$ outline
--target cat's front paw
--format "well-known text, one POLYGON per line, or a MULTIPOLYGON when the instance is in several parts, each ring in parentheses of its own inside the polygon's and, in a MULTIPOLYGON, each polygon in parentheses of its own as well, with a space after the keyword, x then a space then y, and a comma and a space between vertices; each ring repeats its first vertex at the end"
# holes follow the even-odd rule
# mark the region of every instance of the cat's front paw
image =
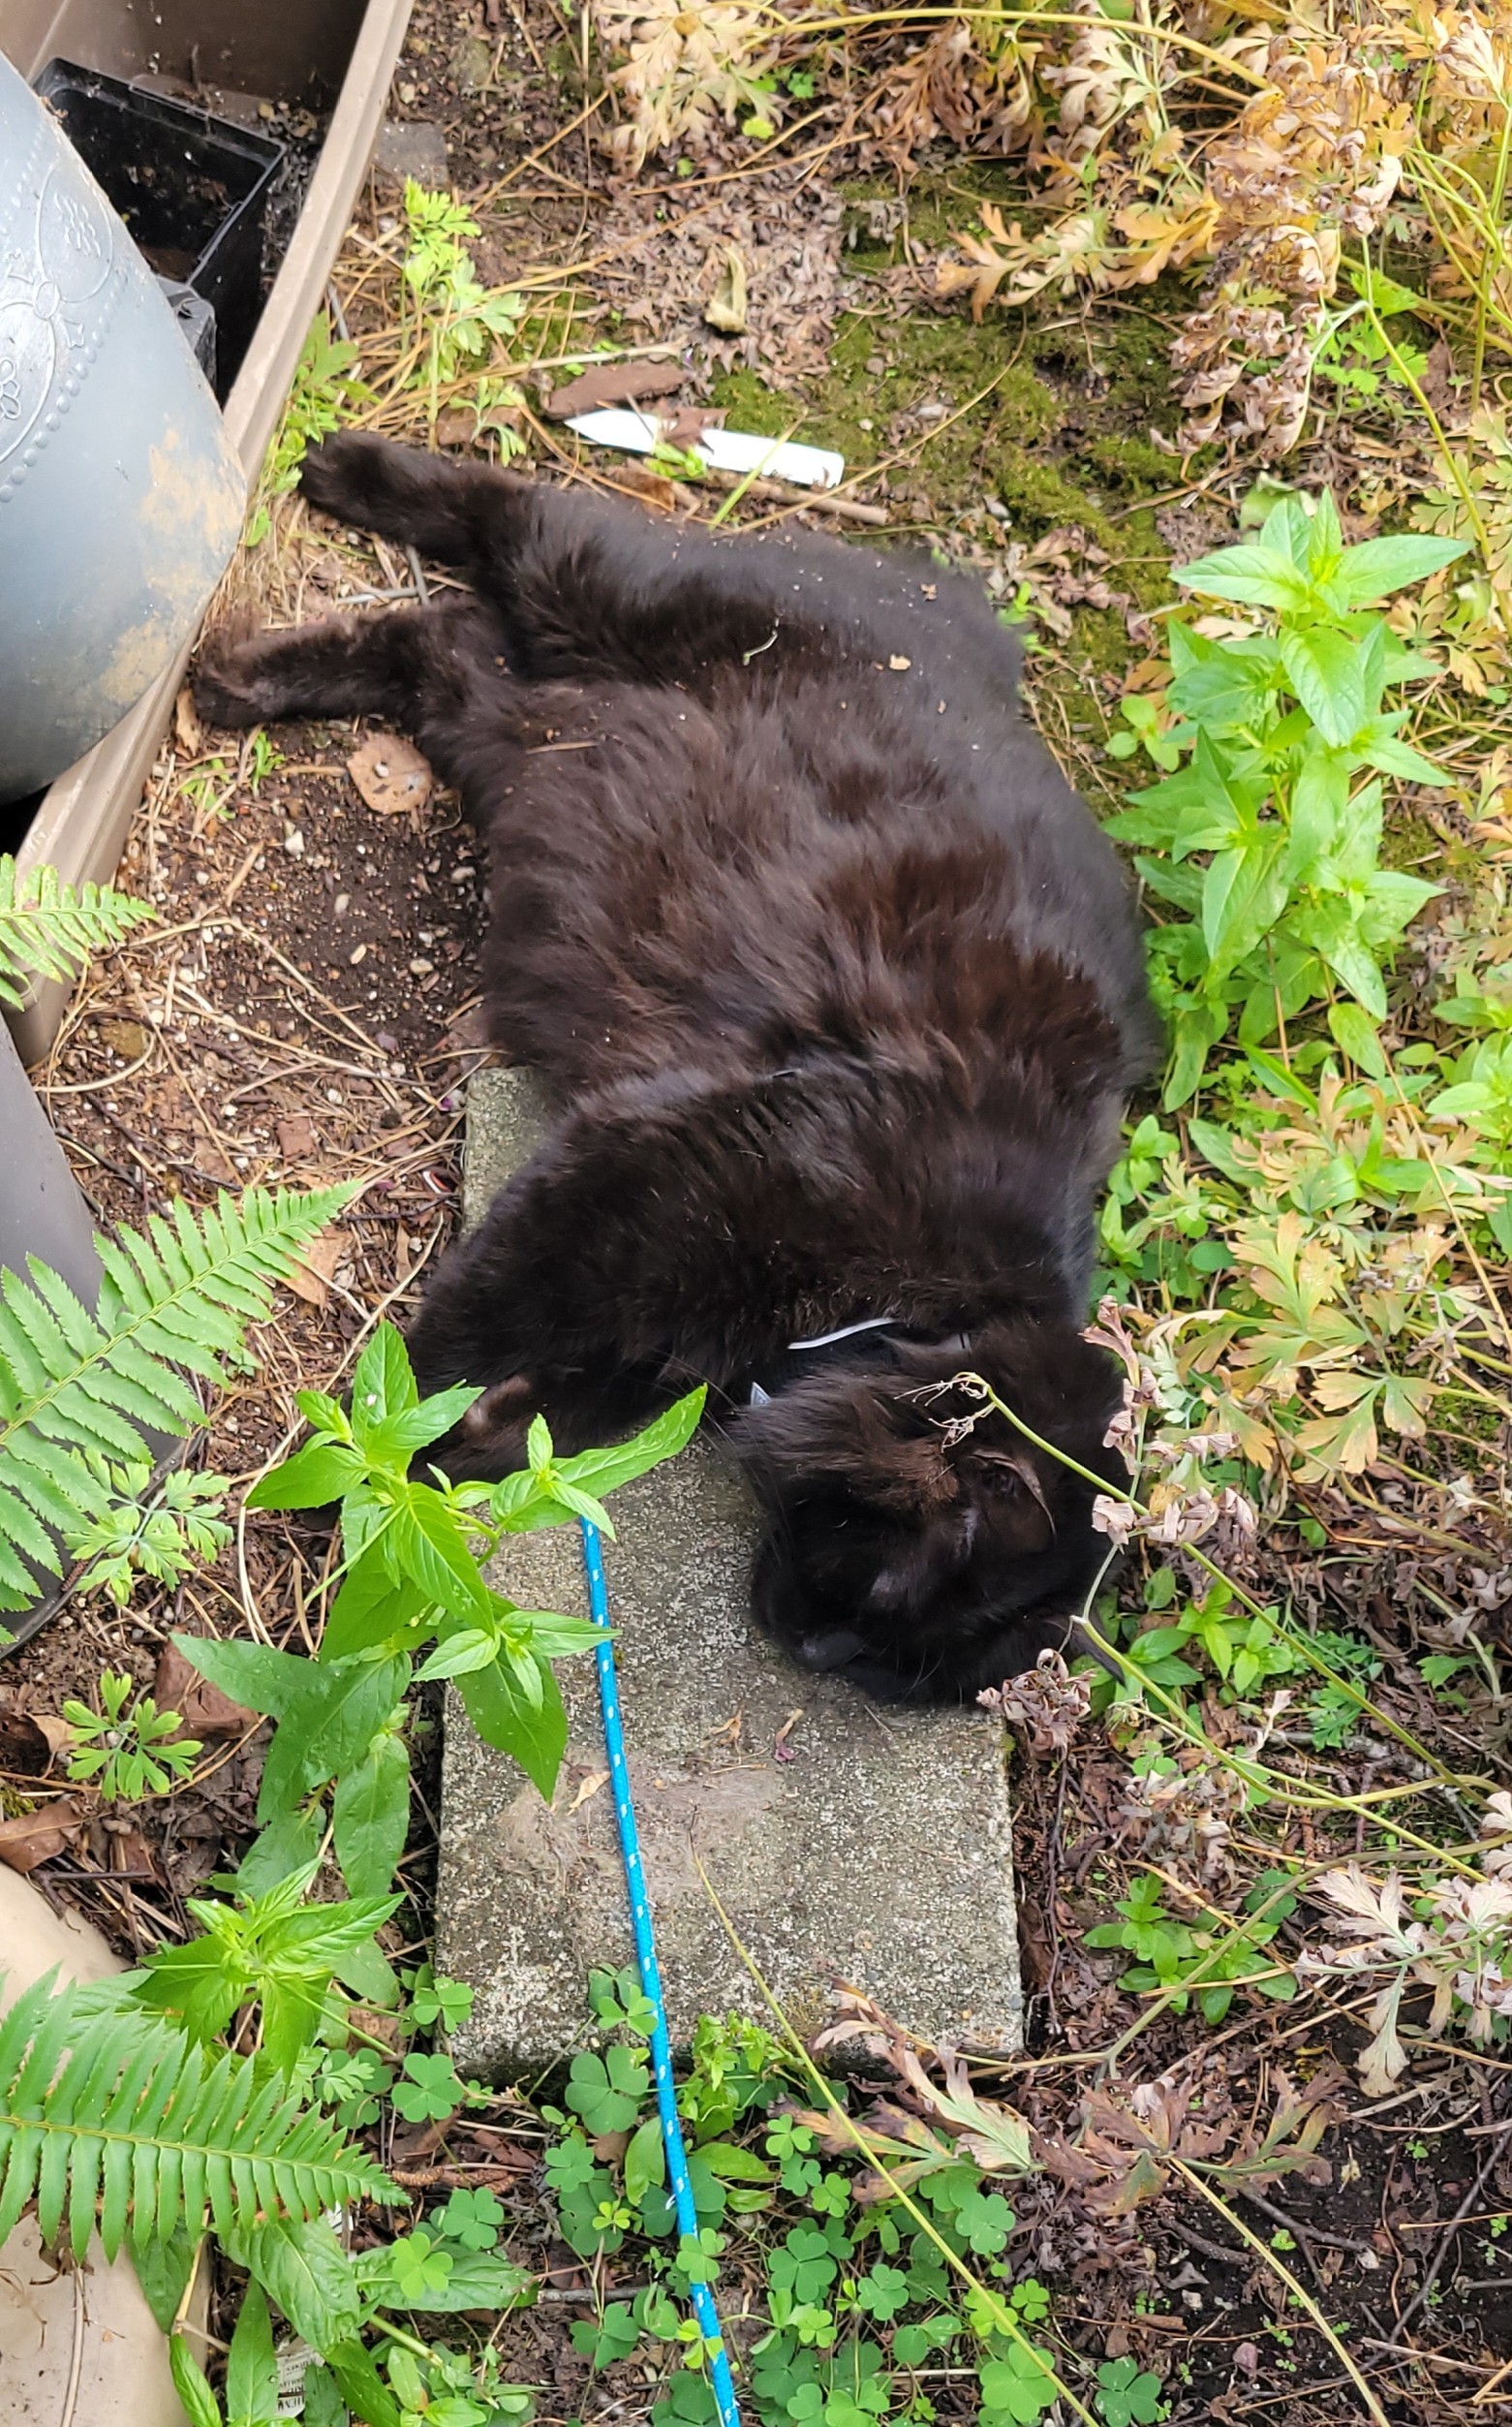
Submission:
POLYGON ((454 1480, 475 1479, 496 1480, 524 1469, 528 1463, 527 1434, 535 1410, 535 1387, 528 1378, 516 1375, 486 1389, 440 1445, 419 1453, 417 1469, 435 1462, 454 1480))
POLYGON ((260 640, 228 626, 212 634, 202 646, 192 676, 193 700, 201 717, 209 724, 230 729, 247 729, 264 722, 269 712, 261 700, 259 687, 260 640))

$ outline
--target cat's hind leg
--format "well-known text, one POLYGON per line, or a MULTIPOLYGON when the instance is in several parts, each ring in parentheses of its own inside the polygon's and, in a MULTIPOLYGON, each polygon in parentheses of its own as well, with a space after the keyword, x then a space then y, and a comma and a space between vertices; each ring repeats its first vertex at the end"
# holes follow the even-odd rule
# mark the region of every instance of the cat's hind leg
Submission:
POLYGON ((481 548, 498 542, 513 502, 524 506, 534 493, 535 484, 494 467, 433 454, 365 432, 345 430, 308 449, 300 473, 300 491, 315 507, 351 527, 370 531, 440 562, 472 568, 481 548))
POLYGON ((480 672, 506 681, 499 654, 499 635, 483 609, 472 600, 432 607, 400 609, 378 615, 339 618, 246 638, 210 636, 195 675, 195 697, 201 712, 216 724, 236 728, 307 717, 380 716, 414 730, 436 702, 454 697, 458 707, 480 672))
POLYGON ((794 649, 827 655, 850 640, 844 580, 849 561, 836 543, 809 540, 791 546, 733 541, 500 469, 428 455, 367 433, 348 431, 310 451, 301 479, 305 495, 325 512, 459 568, 499 618, 517 673, 530 680, 629 682, 697 689, 716 667, 757 664, 768 673, 794 649))

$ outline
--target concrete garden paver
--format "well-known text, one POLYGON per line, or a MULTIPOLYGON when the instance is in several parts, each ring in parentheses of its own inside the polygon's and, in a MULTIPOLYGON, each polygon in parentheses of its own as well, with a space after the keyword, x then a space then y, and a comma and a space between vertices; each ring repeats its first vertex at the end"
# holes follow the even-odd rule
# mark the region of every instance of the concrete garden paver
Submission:
MULTIPOLYGON (((846 1684, 797 1673, 749 1621, 746 1581, 756 1514, 737 1473, 702 1439, 677 1460, 614 1496, 617 1540, 604 1544, 631 1768, 674 2041, 685 2045, 700 2011, 735 2009, 770 2022, 757 1974, 802 2034, 818 2025, 836 1978, 865 1989, 911 2032, 1008 2051, 1020 2044, 1022 2012, 1006 1781, 998 1730, 980 1712, 878 1708, 846 1684)), ((582 2043, 589 1967, 629 1963, 633 1951, 591 1661, 585 1658, 559 1665, 571 1724, 567 1758, 550 1809, 508 1758, 479 1743, 453 1692, 447 1703, 438 1901, 437 1968, 475 1988, 474 2013, 453 2043, 463 2069, 497 2079, 533 2072, 582 2043)), ((470 1082, 465 1211, 470 1224, 541 1137, 547 1114, 529 1074, 490 1069, 470 1082)), ((586 1614, 585 1583, 575 1527, 521 1537, 502 1560, 497 1581, 520 1604, 586 1614)))

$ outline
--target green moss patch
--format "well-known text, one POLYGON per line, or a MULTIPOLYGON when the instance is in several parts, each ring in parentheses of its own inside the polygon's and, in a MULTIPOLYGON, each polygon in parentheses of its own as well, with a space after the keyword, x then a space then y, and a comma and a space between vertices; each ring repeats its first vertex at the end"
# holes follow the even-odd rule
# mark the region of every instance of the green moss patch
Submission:
MULTIPOLYGON (((715 380, 712 398, 733 426, 837 449, 852 474, 879 466, 878 493, 897 504, 899 523, 923 524, 944 545, 1033 545, 1052 531, 1076 525, 1108 556, 1105 578, 1144 610, 1170 599, 1169 554, 1157 530, 1154 503, 1179 482, 1177 461, 1154 436, 1175 430, 1167 368, 1170 317, 1185 298, 1177 281, 1167 281, 1135 298, 1103 299, 1090 318, 1056 295, 1023 308, 991 305, 978 326, 963 306, 933 307, 923 296, 900 313, 858 277, 857 305, 837 327, 827 371, 803 394, 783 391, 746 368, 715 380)), ((1119 609, 1076 608, 1070 639, 1044 652, 1035 681, 1063 692, 1071 725, 1101 736, 1102 718, 1088 719, 1088 687, 1111 703, 1127 664, 1142 653, 1119 609)), ((910 197, 909 228, 915 246, 938 247, 972 221, 990 188, 1011 200, 1003 171, 992 169, 966 187, 960 176, 910 197)), ((849 257, 862 272, 888 266, 889 249, 863 237, 849 257)), ((856 191, 856 226, 865 229, 864 195, 856 191)))

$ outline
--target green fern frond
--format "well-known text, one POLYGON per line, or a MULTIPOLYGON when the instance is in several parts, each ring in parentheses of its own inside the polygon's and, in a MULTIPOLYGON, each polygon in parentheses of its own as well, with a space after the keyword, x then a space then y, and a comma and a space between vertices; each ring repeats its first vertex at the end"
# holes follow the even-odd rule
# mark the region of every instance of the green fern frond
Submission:
POLYGON ((304 2220, 358 2198, 391 2201, 402 2195, 375 2164, 341 2135, 319 2109, 301 2105, 280 2073, 263 2074, 251 2059, 202 2049, 170 2026, 102 2001, 100 1990, 57 1985, 51 1974, 22 1994, 0 2024, 0 2245, 35 2200, 39 2231, 49 2245, 65 2230, 76 2259, 82 2261, 97 2225, 108 2259, 129 2239, 138 2250, 183 2228, 197 2236, 209 2219, 222 2236, 278 2217, 304 2220))
POLYGON ((128 1229, 95 1242, 106 1275, 92 1316, 56 1273, 29 1259, 29 1280, 0 1272, 0 1609, 24 1609, 37 1593, 30 1562, 51 1574, 63 1572, 55 1537, 70 1540, 102 1515, 112 1498, 105 1461, 151 1461, 142 1429, 181 1437, 201 1420, 202 1409, 182 1369, 215 1382, 240 1349, 245 1326, 268 1314, 272 1284, 288 1275, 304 1245, 351 1200, 351 1185, 301 1196, 252 1189, 238 1201, 223 1193, 216 1206, 198 1215, 178 1200, 170 1220, 153 1215, 144 1233, 128 1229))
POLYGON ((0 1002, 18 1008, 25 998, 22 980, 33 976, 55 979, 70 978, 91 952, 115 945, 134 927, 155 916, 148 903, 91 882, 77 889, 63 883, 55 869, 46 865, 19 876, 14 856, 0 853, 0 1002))

